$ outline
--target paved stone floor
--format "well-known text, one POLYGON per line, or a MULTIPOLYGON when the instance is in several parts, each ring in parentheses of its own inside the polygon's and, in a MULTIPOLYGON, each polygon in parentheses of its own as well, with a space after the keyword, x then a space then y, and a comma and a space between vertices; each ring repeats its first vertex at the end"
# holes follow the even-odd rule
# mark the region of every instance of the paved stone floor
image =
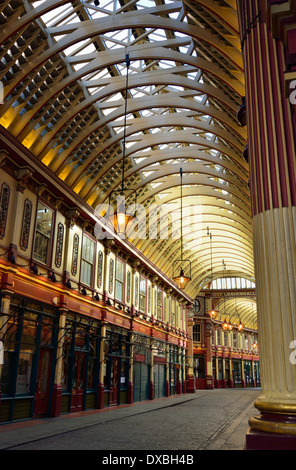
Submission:
POLYGON ((244 450, 245 436, 248 429, 248 421, 250 417, 259 414, 253 405, 255 400, 260 393, 260 389, 219 389, 217 390, 199 390, 192 394, 185 394, 157 400, 138 403, 127 406, 69 414, 56 418, 47 418, 0 425, 0 450, 89 450, 112 451, 159 451, 244 450))

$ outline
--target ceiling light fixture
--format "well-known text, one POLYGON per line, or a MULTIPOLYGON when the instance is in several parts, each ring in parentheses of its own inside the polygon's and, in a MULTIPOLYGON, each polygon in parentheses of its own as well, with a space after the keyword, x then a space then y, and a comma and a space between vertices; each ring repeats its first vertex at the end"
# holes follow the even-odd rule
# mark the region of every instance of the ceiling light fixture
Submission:
POLYGON ((136 207, 136 191, 131 188, 126 188, 124 183, 125 175, 125 165, 126 143, 126 128, 127 110, 128 88, 128 74, 130 63, 129 54, 126 54, 125 61, 127 69, 126 76, 125 98, 124 121, 123 141, 122 172, 122 176, 121 189, 111 191, 109 198, 109 214, 107 211, 106 217, 114 228, 118 235, 125 236, 127 232, 128 227, 130 227, 130 223, 134 221, 136 217, 135 211, 136 207), (126 211, 125 204, 125 194, 127 191, 131 192, 131 190, 135 192, 134 209, 133 211, 130 206, 126 211), (117 207, 115 211, 113 211, 111 203, 112 197, 117 193, 117 207))

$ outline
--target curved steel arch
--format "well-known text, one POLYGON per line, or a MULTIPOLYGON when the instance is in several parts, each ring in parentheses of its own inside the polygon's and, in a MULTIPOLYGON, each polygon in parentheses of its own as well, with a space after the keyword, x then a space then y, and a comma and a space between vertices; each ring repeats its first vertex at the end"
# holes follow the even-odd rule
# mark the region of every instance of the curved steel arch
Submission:
MULTIPOLYGON (((184 204, 183 205, 185 213, 188 206, 191 210, 191 215, 187 215, 183 218, 191 218, 190 221, 195 215, 195 225, 200 226, 201 224, 206 227, 210 226, 215 228, 217 224, 221 224, 225 222, 226 227, 228 219, 234 223, 239 225, 241 231, 252 238, 252 232, 250 228, 250 220, 247 222, 245 218, 235 213, 222 213, 216 210, 223 206, 213 202, 210 211, 209 206, 205 212, 203 203, 203 208, 200 212, 192 210, 192 207, 202 205, 197 198, 197 201, 192 200, 188 205, 184 204)), ((174 215, 175 211, 179 215, 181 205, 178 203, 177 199, 173 199, 179 207, 170 208, 162 215, 159 214, 159 218, 160 222, 167 223, 168 230, 170 231, 171 227, 181 219, 174 215), (162 219, 167 216, 168 220, 173 219, 173 222, 168 223, 162 219)), ((146 218, 145 222, 148 229, 156 219, 158 210, 157 209, 149 208, 149 212, 146 211, 144 217, 146 218)), ((146 249, 147 245, 149 245, 149 237, 137 240, 137 246, 141 251, 146 249)), ((143 222, 141 215, 137 220, 139 227, 143 222)), ((171 229, 171 233, 173 238, 173 233, 171 229)), ((222 208, 225 209, 226 205, 222 208)))
MULTIPOLYGON (((99 61, 98 58, 94 58, 87 66, 81 68, 63 80, 57 83, 44 96, 33 110, 25 113, 22 120, 19 124, 21 130, 17 129, 13 129, 16 136, 23 141, 27 135, 34 127, 34 116, 50 101, 59 94, 75 80, 79 80, 90 73, 107 67, 111 64, 115 66, 124 55, 124 51, 119 55, 118 50, 108 52, 108 56, 105 52, 97 52, 96 56, 102 55, 103 60, 99 61)), ((151 72, 143 72, 140 74, 132 74, 129 79, 129 88, 152 85, 169 85, 182 86, 206 94, 211 97, 216 99, 229 108, 232 112, 236 112, 237 103, 232 102, 229 97, 223 91, 218 89, 213 86, 198 82, 181 75, 177 75, 174 71, 170 69, 170 73, 159 70, 151 72)), ((99 85, 105 87, 74 106, 69 112, 64 114, 60 122, 58 122, 54 133, 58 133, 63 126, 68 122, 69 117, 73 118, 87 107, 98 101, 102 100, 112 95, 125 90, 126 82, 126 78, 121 76, 100 80, 99 85)), ((143 48, 134 46, 135 50, 133 54, 133 60, 149 58, 155 58, 158 53, 157 59, 168 59, 168 49, 163 47, 154 47, 150 46, 153 50, 148 54, 143 48)), ((173 50, 170 56, 170 60, 188 64, 187 55, 173 50)), ((16 97, 12 97, 9 104, 9 100, 3 109, 3 113, 16 97)), ((83 84, 87 88, 94 87, 97 85, 90 80, 89 85, 83 84)), ((198 63, 192 60, 196 68, 199 68, 198 63)), ((223 77, 221 70, 219 80, 223 77)), ((52 138, 56 134, 51 134, 52 138)), ((83 61, 83 55, 80 60, 83 61)))
MULTIPOLYGON (((186 202, 190 196, 193 204, 196 200, 198 204, 202 204, 206 209, 206 214, 208 210, 208 207, 212 207, 213 209, 218 208, 229 211, 230 210, 227 198, 217 198, 216 194, 214 195, 200 195, 200 189, 195 186, 192 186, 183 188, 183 196, 186 202)), ((244 221, 243 225, 252 233, 251 220, 251 214, 248 214, 237 206, 231 205, 231 212, 235 214, 240 220, 244 221)), ((166 192, 166 196, 161 199, 161 205, 169 204, 173 201, 178 201, 180 195, 176 196, 172 191, 170 192, 166 192)))
POLYGON ((224 304, 223 299, 218 303, 216 307, 219 313, 217 319, 221 321, 225 319, 233 324, 239 324, 239 320, 241 320, 244 327, 248 328, 257 329, 251 326, 254 324, 257 328, 257 310, 252 307, 257 304, 254 300, 247 297, 239 296, 232 298, 227 298, 225 301, 225 307, 226 313, 224 313, 224 304), (237 312, 234 311, 237 310, 237 312))
POLYGON ((241 72, 243 78, 243 64, 241 52, 233 48, 228 47, 213 34, 203 28, 192 25, 167 18, 159 17, 154 14, 145 13, 137 11, 137 15, 133 12, 124 13, 119 16, 113 15, 108 18, 88 20, 81 23, 73 24, 52 28, 48 28, 48 32, 52 35, 67 35, 28 64, 22 68, 22 73, 17 76, 4 91, 6 97, 28 74, 40 67, 55 54, 61 52, 68 47, 85 39, 94 37, 112 31, 139 27, 144 28, 158 28, 180 32, 198 40, 204 41, 213 47, 223 55, 226 59, 232 63, 237 70, 241 72))
MULTIPOLYGON (((157 246, 165 244, 165 250, 170 250, 175 245, 180 245, 180 239, 175 237, 179 232, 180 224, 177 222, 181 219, 175 218, 174 222, 163 225, 161 233, 157 231, 153 238, 140 238, 142 235, 142 230, 136 231, 134 238, 132 230, 127 233, 127 237, 135 243, 137 247, 149 257, 155 249, 161 257, 160 252, 157 246), (151 243, 151 240, 155 240, 155 243, 151 243), (168 238, 163 237, 168 234, 168 238), (157 233, 158 238, 155 237, 157 233)), ((225 246, 232 242, 234 252, 240 249, 249 259, 251 255, 252 238, 250 233, 243 226, 237 227, 237 222, 229 218, 216 216, 215 223, 211 225, 216 232, 227 230, 229 234, 228 238, 224 242, 225 246), (219 228, 219 225, 224 227, 219 228)), ((186 250, 189 251, 194 247, 197 252, 204 249, 206 250, 201 256, 208 257, 209 248, 204 234, 209 223, 208 219, 195 222, 195 226, 194 234, 191 238, 188 228, 194 225, 191 221, 187 222, 188 216, 186 217, 186 223, 184 219, 183 228, 186 233, 183 239, 186 243, 186 250)), ((219 242, 215 242, 216 244, 213 253, 219 249, 223 248, 222 238, 219 236, 219 242)))
MULTIPOLYGON (((243 139, 246 139, 246 134, 244 130, 231 120, 223 112, 219 112, 210 106, 208 107, 179 96, 179 95, 185 92, 176 93, 175 91, 174 95, 165 96, 163 95, 145 99, 130 99, 131 103, 128 103, 128 113, 131 114, 146 109, 167 107, 172 109, 176 107, 190 110, 199 113, 208 115, 222 122, 236 133, 243 139)), ((53 155, 48 164, 51 168, 60 173, 69 162, 68 159, 71 158, 71 154, 77 147, 81 146, 82 142, 90 135, 106 125, 124 116, 124 106, 120 105, 112 112, 98 122, 91 125, 79 136, 79 141, 75 141, 65 152, 65 161, 61 164, 58 159, 57 155, 53 155), (59 167, 54 163, 58 161, 59 167)), ((99 155, 109 147, 122 140, 122 135, 118 135, 103 143, 82 165, 81 170, 90 166, 99 155)), ((245 169, 247 166, 241 155, 236 155, 229 147, 225 147, 224 153, 231 152, 230 156, 240 163, 245 169)), ((50 149, 50 143, 38 154, 41 159, 45 159, 50 149)), ((130 138, 129 125, 127 120, 126 136, 130 138)), ((45 145, 47 138, 43 139, 42 145, 45 145)), ((116 103, 113 103, 113 107, 116 107, 116 103)))
MULTIPOLYGON (((199 184, 205 186, 209 186, 217 189, 222 191, 227 189, 227 192, 232 196, 225 199, 232 203, 231 198, 235 198, 235 202, 239 201, 243 202, 250 212, 250 201, 242 197, 241 192, 235 190, 231 187, 226 188, 220 183, 216 181, 210 180, 206 177, 186 176, 186 174, 183 178, 183 185, 192 184, 199 184)), ((145 195, 139 198, 138 203, 142 204, 147 197, 151 197, 160 192, 170 188, 175 187, 180 185, 180 180, 178 176, 172 176, 168 179, 170 180, 166 179, 164 183, 162 183, 162 189, 159 185, 157 188, 153 188, 149 191, 149 195, 145 195)), ((131 193, 136 190, 142 186, 147 184, 147 181, 137 183, 134 188, 130 190, 130 194, 131 193)), ((176 174, 177 172, 174 168, 170 173, 169 170, 167 174, 173 173, 176 174)), ((217 193, 213 195, 217 196, 215 197, 221 196, 217 193)), ((154 180, 151 178, 150 182, 154 180)))
MULTIPOLYGON (((183 162, 182 166, 184 173, 191 173, 204 174, 210 177, 225 181, 236 187, 240 189, 245 196, 249 196, 249 190, 247 184, 243 185, 241 181, 236 177, 212 168, 208 168, 203 162, 183 162)), ((157 167, 151 168, 151 174, 143 179, 140 183, 134 185, 134 190, 136 191, 145 185, 167 176, 174 174, 178 174, 179 168, 175 165, 164 163, 157 167), (166 169, 167 173, 163 173, 166 169)), ((110 189, 110 191, 105 193, 102 197, 102 199, 99 199, 98 203, 103 203, 107 199, 111 192, 115 189, 120 185, 121 181, 119 178, 110 189)), ((126 179, 138 170, 131 168, 126 176, 126 179)), ((226 186, 224 189, 227 190, 226 186)))
MULTIPOLYGON (((165 117, 160 119, 152 117, 149 119, 138 119, 141 121, 139 126, 128 126, 126 130, 126 142, 137 140, 137 147, 131 147, 127 149, 125 156, 130 156, 134 153, 144 149, 148 147, 157 145, 157 136, 159 136, 159 144, 164 143, 164 138, 167 144, 171 138, 176 143, 176 135, 173 139, 169 133, 159 133, 149 137, 148 134, 143 134, 141 138, 138 136, 133 139, 134 133, 160 126, 164 129, 174 125, 170 117, 167 123, 165 117), (153 140, 152 144, 148 142, 145 146, 145 140, 149 139, 153 140), (149 127, 149 120, 152 125, 149 127)), ((210 133, 220 138, 229 142, 233 145, 237 144, 233 142, 231 134, 213 125, 209 125, 192 119, 191 125, 191 129, 197 128, 196 132, 188 130, 182 131, 183 135, 178 130, 178 135, 184 143, 190 143, 194 142, 189 134, 196 135, 199 129, 201 133, 210 133), (188 132, 188 136, 183 134, 188 132)), ((122 134, 118 134, 112 138, 107 140, 98 147, 94 153, 89 156, 80 169, 81 174, 86 173, 96 159, 99 157, 100 153, 106 151, 114 145, 122 140, 122 134)), ((200 144, 217 150, 229 155, 234 160, 242 167, 246 169, 246 163, 239 152, 238 154, 232 147, 221 144, 205 139, 205 141, 200 141, 200 144)), ((69 178, 67 180, 72 187, 75 183, 75 174, 70 173, 70 168, 75 166, 76 162, 71 162, 71 154, 66 157, 63 163, 59 162, 59 169, 56 168, 58 157, 55 158, 49 166, 54 168, 61 174, 68 165, 69 178)), ((122 160, 123 155, 119 154, 109 162, 99 174, 97 178, 102 176, 110 167, 122 160)), ((189 127, 189 117, 186 121, 181 115, 179 118, 179 125, 189 127)), ((88 135, 92 132, 92 127, 98 127, 95 125, 90 127, 87 133, 88 135)), ((213 114, 209 109, 209 115, 213 114)), ((85 138, 82 134, 81 139, 85 138)), ((72 151, 70 148, 68 154, 72 151)))

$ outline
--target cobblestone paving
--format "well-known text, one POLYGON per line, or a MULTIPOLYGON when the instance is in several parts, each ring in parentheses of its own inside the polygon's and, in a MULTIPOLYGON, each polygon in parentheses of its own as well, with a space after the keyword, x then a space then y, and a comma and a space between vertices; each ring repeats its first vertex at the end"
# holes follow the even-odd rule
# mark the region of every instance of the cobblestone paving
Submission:
POLYGON ((193 394, 138 404, 128 407, 115 410, 108 410, 103 413, 91 414, 77 418, 71 416, 46 420, 39 424, 21 427, 10 425, 2 425, 7 427, 7 432, 0 428, 0 448, 35 450, 158 450, 243 450, 245 439, 245 435, 248 429, 248 418, 258 413, 253 404, 260 391, 259 389, 227 389, 225 390, 200 390, 193 394))

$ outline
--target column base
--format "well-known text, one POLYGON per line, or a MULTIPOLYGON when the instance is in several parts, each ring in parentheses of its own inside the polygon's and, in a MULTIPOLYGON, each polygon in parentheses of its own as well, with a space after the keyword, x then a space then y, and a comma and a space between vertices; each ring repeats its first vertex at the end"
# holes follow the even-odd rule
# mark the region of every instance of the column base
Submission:
POLYGON ((296 450, 296 408, 294 405, 275 403, 264 402, 259 399, 253 404, 260 411, 260 415, 250 418, 249 422, 250 428, 246 436, 246 450, 296 450))
POLYGON ((60 416, 61 412, 62 392, 61 386, 55 384, 53 390, 52 400, 51 413, 51 417, 56 417, 60 416))
POLYGON ((182 387, 181 389, 182 385, 180 381, 178 381, 177 386, 177 393, 180 394, 182 393, 182 387))
POLYGON ((209 376, 206 376, 206 389, 214 389, 214 381, 213 377, 209 376))
POLYGON ((132 404, 134 400, 134 387, 132 382, 129 382, 128 387, 128 404, 132 404))
POLYGON ((275 434, 249 429, 246 435, 246 445, 245 450, 296 450, 296 436, 290 435, 275 434))
POLYGON ((166 392, 165 391, 166 395, 164 396, 169 397, 170 395, 170 385, 168 380, 166 380, 165 388, 166 392))
POLYGON ((150 381, 150 400, 154 400, 155 396, 155 389, 154 382, 150 381))
POLYGON ((187 393, 195 393, 196 389, 195 386, 195 378, 193 377, 188 377, 186 385, 186 389, 187 393))
POLYGON ((98 388, 97 399, 97 408, 99 409, 103 409, 104 407, 104 383, 100 383, 98 388))

